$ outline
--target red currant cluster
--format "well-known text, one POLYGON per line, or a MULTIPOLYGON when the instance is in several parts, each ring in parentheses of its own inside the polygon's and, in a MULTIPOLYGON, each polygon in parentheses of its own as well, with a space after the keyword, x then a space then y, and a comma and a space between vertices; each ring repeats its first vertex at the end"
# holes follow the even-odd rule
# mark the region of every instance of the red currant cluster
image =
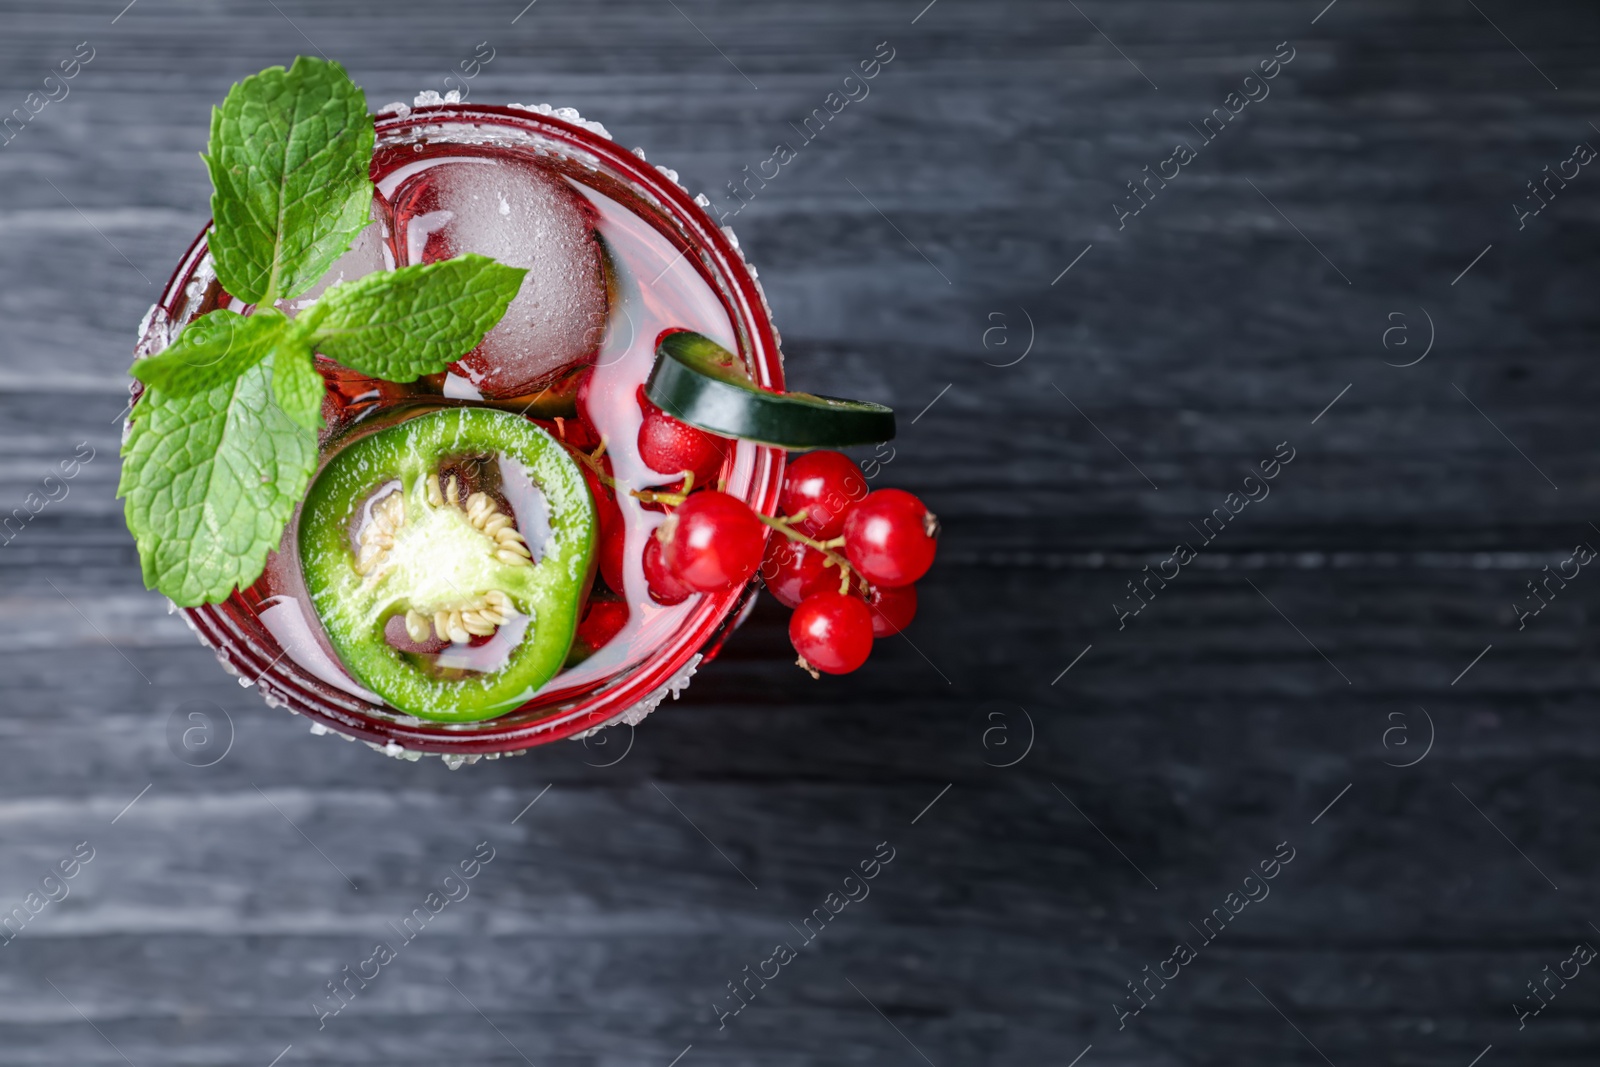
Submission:
MULTIPOLYGON (((638 401, 644 414, 638 437, 638 456, 655 472, 680 475, 681 481, 661 489, 632 492, 649 506, 668 506, 671 512, 644 545, 642 566, 651 599, 663 605, 677 604, 697 593, 717 593, 745 584, 759 572, 766 588, 793 612, 788 629, 801 666, 812 673, 844 674, 858 669, 869 656, 874 639, 897 633, 912 621, 918 603, 914 584, 930 568, 936 551, 937 519, 916 496, 898 489, 870 490, 858 466, 841 452, 813 450, 789 463, 781 493, 779 518, 758 514, 740 499, 711 486, 723 466, 727 441, 670 417, 646 399, 641 388, 638 401)), ((593 454, 581 454, 599 512, 599 558, 602 577, 611 589, 621 594, 626 536, 622 514, 608 488, 615 488, 602 442, 593 454)), ((579 410, 583 412, 586 390, 579 389, 579 410)))
POLYGON ((783 516, 768 523, 785 536, 769 540, 760 572, 766 587, 779 601, 794 609, 788 629, 803 668, 833 674, 853 672, 868 659, 874 639, 897 633, 912 621, 918 604, 915 584, 930 568, 936 553, 937 519, 915 495, 898 489, 869 490, 858 466, 842 453, 816 450, 796 457, 787 468, 779 506, 783 516))

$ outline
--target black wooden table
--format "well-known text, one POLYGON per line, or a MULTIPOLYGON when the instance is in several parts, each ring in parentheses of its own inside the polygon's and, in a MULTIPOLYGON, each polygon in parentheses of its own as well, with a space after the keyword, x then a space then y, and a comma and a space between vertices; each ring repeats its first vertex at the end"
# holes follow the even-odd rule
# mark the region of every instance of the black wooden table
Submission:
POLYGON ((17 108, 0 151, 0 513, 51 498, 0 546, 0 914, 24 909, 0 947, 0 1064, 920 1065, 1593 1064, 1600 1047, 1600 978, 1574 946, 1598 944, 1595 576, 1568 559, 1600 539, 1600 481, 1593 462, 1600 176, 1573 149, 1600 143, 1600 10, 1578 0, 1075 2, 616 0, 391 0, 58 0, 0 4, 0 117, 17 108), (142 582, 115 494, 119 415, 134 327, 207 213, 207 111, 237 78, 305 51, 341 59, 376 104, 434 89, 483 43, 493 51, 469 98, 575 106, 733 211, 726 187, 789 142, 797 156, 731 221, 768 289, 796 384, 893 403, 904 417, 879 481, 918 491, 945 520, 944 545, 915 626, 854 676, 813 683, 793 668, 781 611, 767 603, 690 690, 636 730, 452 772, 321 737, 236 684, 142 582), (412 941, 393 930, 474 853, 494 857, 412 941), (893 59, 807 142, 803 124, 875 52, 893 59), (335 1016, 329 993, 382 939, 404 946, 335 1016), (199 708, 231 747, 211 766, 170 741, 199 708), (805 921, 877 854, 877 875, 807 943, 805 921), (74 55, 87 60, 64 88, 44 77, 74 55))

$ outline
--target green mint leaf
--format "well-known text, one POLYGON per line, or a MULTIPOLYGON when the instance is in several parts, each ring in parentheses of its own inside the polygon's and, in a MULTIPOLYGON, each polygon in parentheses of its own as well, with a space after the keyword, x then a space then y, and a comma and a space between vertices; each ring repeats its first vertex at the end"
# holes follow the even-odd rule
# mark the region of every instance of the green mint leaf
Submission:
POLYGON ((205 392, 235 378, 270 354, 275 346, 294 333, 294 323, 275 309, 264 309, 249 317, 224 309, 217 309, 188 324, 173 343, 160 354, 136 361, 129 371, 133 376, 169 397, 186 397, 205 392))
POLYGON ((132 413, 118 493, 138 546, 145 582, 183 607, 219 602, 258 579, 314 473, 325 386, 312 354, 317 348, 358 371, 402 383, 441 370, 475 347, 504 314, 527 272, 477 255, 373 275, 333 288, 293 322, 272 305, 310 289, 370 222, 374 128, 363 94, 337 64, 300 56, 289 70, 276 66, 237 84, 214 114, 206 161, 214 186, 209 246, 221 283, 231 294, 259 308, 252 316, 218 309, 190 323, 166 352, 136 362, 131 372, 148 386, 132 413))
POLYGON ((233 589, 250 586, 264 570, 267 553, 279 546, 286 522, 305 492, 316 463, 317 439, 273 404, 270 362, 258 362, 231 381, 191 397, 170 397, 153 388, 136 404, 131 432, 122 449, 124 462, 117 496, 125 499, 126 522, 136 539, 145 583, 185 607, 223 601, 233 589))
POLYGON ((437 373, 473 349, 502 317, 521 285, 527 270, 506 266, 484 256, 471 254, 454 259, 371 274, 328 290, 299 320, 300 326, 309 331, 314 349, 346 366, 366 374, 400 383, 410 382, 425 374, 437 373))
POLYGON ((214 108, 206 163, 212 180, 214 224, 209 243, 220 281, 230 294, 256 305, 298 295, 315 283, 369 222, 372 187, 368 175, 374 144, 374 126, 363 94, 338 64, 301 56, 287 69, 272 67, 233 86, 221 107, 214 108))
POLYGON ((316 369, 312 350, 303 335, 297 333, 293 338, 278 346, 272 357, 272 377, 273 391, 278 407, 295 423, 311 431, 319 430, 323 424, 321 414, 325 388, 323 377, 316 369))

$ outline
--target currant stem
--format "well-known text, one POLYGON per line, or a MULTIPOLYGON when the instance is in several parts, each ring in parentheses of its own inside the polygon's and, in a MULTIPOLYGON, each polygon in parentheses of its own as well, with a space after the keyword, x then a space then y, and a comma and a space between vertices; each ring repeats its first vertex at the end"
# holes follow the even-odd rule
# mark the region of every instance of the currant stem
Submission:
MULTIPOLYGON (((801 515, 793 516, 786 519, 769 516, 756 511, 756 517, 766 525, 784 534, 789 540, 801 543, 816 550, 824 556, 828 564, 836 565, 841 568, 841 593, 848 592, 851 576, 858 578, 865 587, 865 582, 846 559, 832 550, 833 542, 821 543, 791 528, 791 523, 799 521, 801 515)), ((842 543, 842 539, 836 539, 842 543)))
POLYGON ((600 444, 592 455, 579 449, 573 449, 571 453, 593 472, 603 484, 615 490, 617 486, 616 480, 606 473, 600 459, 607 447, 607 438, 602 436, 600 444))
POLYGON ((662 492, 650 490, 630 490, 629 495, 645 503, 659 503, 674 507, 683 504, 687 498, 687 494, 662 492))
POLYGON ((676 507, 685 502, 694 485, 694 475, 692 471, 685 471, 683 485, 679 492, 666 492, 651 490, 629 490, 630 495, 644 502, 651 503, 661 503, 676 507))

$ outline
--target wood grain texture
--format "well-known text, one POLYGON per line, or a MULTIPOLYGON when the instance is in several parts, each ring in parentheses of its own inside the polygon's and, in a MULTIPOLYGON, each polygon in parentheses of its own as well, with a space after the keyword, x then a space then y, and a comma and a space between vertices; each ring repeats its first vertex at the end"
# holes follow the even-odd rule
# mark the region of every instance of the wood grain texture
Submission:
POLYGON ((96 856, 0 953, 0 1064, 424 1064, 601 1067, 733 1064, 1434 1065, 1592 1064, 1600 1048, 1600 978, 1585 971, 1520 1031, 1511 1004, 1597 930, 1595 578, 1585 572, 1521 631, 1510 605, 1600 523, 1593 445, 1600 177, 1586 170, 1520 232, 1511 205, 1595 130, 1600 13, 1575 0, 1520 5, 1236 0, 813 1, 573 0, 352 3, 66 0, 0 4, 0 115, 86 39, 96 57, 0 154, 0 517, 82 442, 96 450, 66 494, 0 547, 0 914, 83 840, 96 856), (879 481, 923 494, 947 531, 915 625, 855 676, 813 684, 792 668, 782 612, 768 602, 684 696, 626 734, 454 772, 318 737, 241 689, 142 584, 114 494, 125 369, 136 323, 207 214, 202 150, 209 108, 239 76, 317 49, 345 63, 376 104, 434 87, 483 40, 496 50, 471 99, 573 105, 729 208, 725 184, 754 168, 883 40, 894 61, 732 220, 772 302, 795 384, 895 404, 903 432, 879 481), (496 859, 322 1030, 312 1005, 484 840, 496 859), (1123 229, 1112 206, 1285 40, 1294 61, 1123 229), (1123 629, 1112 608, 1284 441, 1296 452, 1281 475, 1123 629), (725 1028, 712 1007, 800 924, 882 840, 896 859, 725 1028), (166 731, 196 706, 227 713, 234 737, 225 759, 201 769, 174 758, 166 731), (1193 929, 1285 840, 1295 860, 1209 945, 1193 929), (1182 939, 1199 954, 1124 1030, 1112 1006, 1182 939))

